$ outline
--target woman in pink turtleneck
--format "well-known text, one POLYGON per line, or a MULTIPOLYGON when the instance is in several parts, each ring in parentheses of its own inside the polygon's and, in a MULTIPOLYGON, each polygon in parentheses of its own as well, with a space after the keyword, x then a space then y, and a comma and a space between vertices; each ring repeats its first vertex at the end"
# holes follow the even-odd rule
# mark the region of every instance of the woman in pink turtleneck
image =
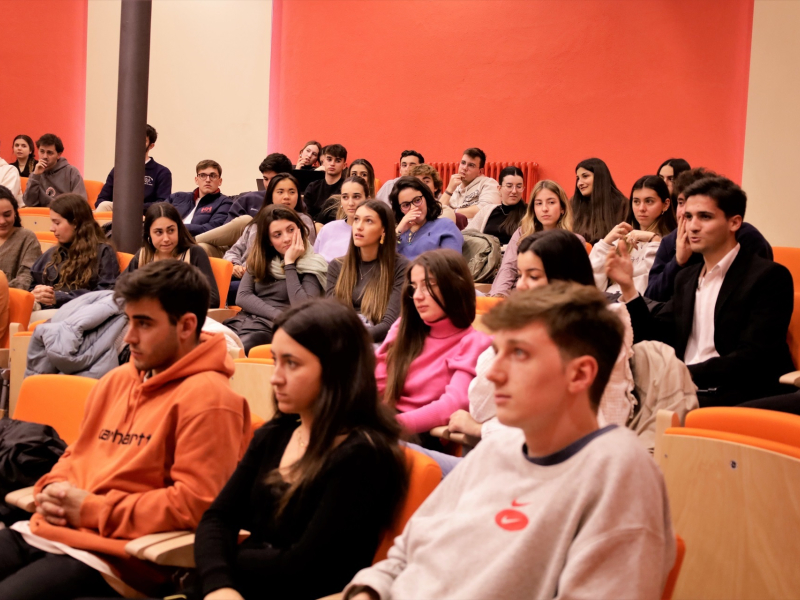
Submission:
POLYGON ((472 328, 476 307, 473 279, 462 255, 452 250, 441 249, 423 253, 410 264, 407 271, 400 318, 394 323, 377 353, 376 376, 379 394, 399 411, 398 420, 409 433, 427 432, 434 427, 447 424, 452 413, 468 407, 467 389, 474 376, 478 357, 490 344, 490 338, 472 328))

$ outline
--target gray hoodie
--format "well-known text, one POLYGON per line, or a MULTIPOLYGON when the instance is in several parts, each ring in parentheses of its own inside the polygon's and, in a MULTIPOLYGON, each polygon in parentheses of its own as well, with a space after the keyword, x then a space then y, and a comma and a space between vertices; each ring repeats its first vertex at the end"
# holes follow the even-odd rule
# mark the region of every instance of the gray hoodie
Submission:
POLYGON ((58 159, 55 167, 38 175, 32 173, 29 177, 23 199, 24 205, 31 207, 48 207, 55 196, 65 193, 76 193, 86 198, 87 194, 82 177, 77 168, 69 164, 64 157, 58 159))

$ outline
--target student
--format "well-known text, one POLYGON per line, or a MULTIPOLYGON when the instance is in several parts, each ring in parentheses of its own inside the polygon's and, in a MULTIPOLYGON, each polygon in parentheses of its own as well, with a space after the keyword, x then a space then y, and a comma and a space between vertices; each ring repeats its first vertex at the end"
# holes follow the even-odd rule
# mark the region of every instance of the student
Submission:
POLYGON ((389 208, 382 202, 375 200, 365 200, 359 204, 353 219, 352 238, 346 255, 332 260, 328 267, 326 295, 337 299, 346 305, 353 307, 365 323, 374 343, 383 342, 392 324, 399 318, 402 291, 408 262, 403 256, 397 254, 394 218, 389 208))
POLYGON ((443 183, 441 177, 436 169, 427 164, 420 164, 409 169, 408 175, 419 179, 429 187, 437 200, 442 195, 443 183))
POLYGON ((316 222, 328 223, 332 218, 321 222, 318 217, 324 203, 330 196, 341 193, 342 185, 344 178, 342 174, 347 165, 347 151, 341 144, 333 144, 323 148, 321 163, 325 173, 325 179, 312 182, 306 188, 303 199, 309 213, 316 222))
POLYGON ((204 160, 197 163, 195 183, 198 187, 192 192, 178 192, 171 195, 168 200, 179 212, 184 223, 191 234, 196 235, 209 231, 225 223, 232 203, 231 199, 221 193, 220 188, 222 181, 222 167, 214 160, 204 160))
POLYGON ((493 332, 497 357, 486 374, 495 387, 499 422, 514 429, 482 442, 437 488, 411 518, 384 561, 357 573, 343 594, 347 600, 386 598, 633 598, 658 600, 676 556, 666 487, 657 465, 628 429, 612 426, 599 428, 596 416, 598 404, 620 348, 622 332, 618 319, 607 310, 605 296, 595 288, 561 281, 537 289, 513 294, 484 317, 484 322, 493 332))
POLYGON ((490 204, 482 206, 465 229, 478 231, 496 237, 502 246, 508 245, 512 236, 518 228, 527 208, 524 199, 524 193, 525 185, 523 173, 518 167, 510 166, 505 168, 500 172, 499 179, 500 204, 494 205, 490 204))
POLYGON ((401 154, 399 164, 399 177, 388 180, 382 185, 375 198, 391 206, 390 199, 390 195, 396 182, 401 177, 411 175, 410 171, 425 162, 423 156, 418 152, 414 150, 404 150, 401 154))
POLYGON ((387 403, 398 411, 397 418, 407 433, 416 434, 425 433, 434 427, 447 424, 452 413, 467 406, 467 387, 475 375, 475 368, 478 357, 490 344, 489 337, 471 327, 475 317, 476 304, 473 281, 465 260, 461 254, 451 250, 438 250, 424 253, 412 261, 406 271, 400 318, 392 326, 383 343, 376 353, 378 389, 387 403))
MULTIPOLYGON (((519 278, 514 290, 521 291, 533 289, 559 281, 573 282, 583 285, 594 286, 594 277, 591 264, 582 241, 575 235, 564 229, 553 229, 535 233, 522 239, 517 257, 519 278)), ((622 346, 598 406, 597 415, 599 427, 614 424, 625 427, 635 404, 633 392, 635 386, 630 362, 633 355, 633 333, 630 318, 623 304, 613 303, 608 307, 621 321, 624 331, 622 346)), ((485 377, 496 356, 495 350, 490 347, 480 355, 477 362, 475 379, 471 382, 468 390, 469 411, 461 409, 452 414, 447 425, 449 431, 464 433, 480 441, 506 428, 498 422, 493 383, 485 377)), ((445 476, 459 462, 458 458, 433 451, 422 450, 439 462, 445 476)))
MULTIPOLYGON (((156 142, 158 135, 156 130, 150 124, 146 125, 145 147, 144 202, 142 212, 146 212, 153 203, 166 201, 172 193, 172 174, 168 168, 156 162, 149 154, 156 142)), ((114 167, 112 168, 99 194, 95 205, 98 212, 113 210, 114 167)))
POLYGON ((189 264, 176 261, 159 261, 122 276, 114 290, 130 321, 124 341, 130 345, 131 361, 107 373, 89 393, 78 438, 50 471, 35 486, 37 514, 0 532, 0 598, 75 598, 85 596, 117 596, 105 579, 115 580, 115 588, 162 596, 173 591, 162 583, 172 572, 135 566, 123 548, 129 540, 153 533, 196 528, 202 515, 234 471, 250 440, 250 416, 246 400, 231 390, 229 380, 234 371, 223 334, 209 335, 200 333, 209 303, 208 284, 202 274, 189 264))
MULTIPOLYGON (((716 173, 700 167, 683 172, 675 181, 673 191, 676 200, 678 227, 663 238, 650 271, 645 297, 661 302, 666 302, 672 297, 675 279, 682 268, 703 262, 702 256, 691 251, 683 217, 685 202, 683 191, 695 182, 706 177, 718 177, 716 173)), ((772 248, 760 232, 751 224, 744 222, 736 233, 736 239, 741 244, 742 252, 754 253, 768 260, 773 260, 772 248)))
POLYGON ((576 168, 576 187, 570 203, 573 215, 573 231, 593 244, 602 239, 619 223, 626 219, 628 201, 616 186, 606 164, 598 158, 590 158, 579 163, 576 168))
POLYGON ((16 167, 20 174, 20 177, 29 177, 35 168, 36 162, 34 151, 34 143, 30 136, 22 134, 16 136, 13 141, 13 150, 17 160, 11 165, 16 167))
POLYGON ((63 194, 55 199, 50 206, 51 231, 55 236, 58 244, 46 251, 34 264, 31 269, 33 280, 31 290, 42 309, 58 308, 76 297, 91 291, 107 289, 113 289, 120 272, 116 253, 106 240, 101 228, 94 219, 86 199, 76 194, 63 194))
POLYGON ((358 569, 370 565, 381 538, 407 485, 404 458, 397 444, 398 428, 388 410, 377 401, 374 372, 374 354, 367 333, 352 310, 332 300, 322 300, 291 309, 278 318, 272 348, 276 366, 271 381, 275 394, 276 414, 270 422, 258 430, 240 465, 201 521, 195 541, 195 555, 202 588, 198 597, 208 600, 263 597, 267 586, 274 597, 313 600, 340 590, 358 569), (236 541, 241 527, 251 534, 241 545, 236 541))
POLYGON ((375 198, 375 177, 374 170, 370 162, 365 159, 355 159, 350 165, 344 174, 345 180, 352 176, 356 176, 360 177, 366 181, 368 186, 368 198, 375 198))
POLYGON ((606 259, 609 252, 615 251, 617 241, 622 239, 626 242, 633 265, 634 284, 638 292, 643 294, 647 287, 649 273, 662 238, 674 230, 677 225, 670 204, 669 190, 663 179, 656 175, 643 176, 635 182, 632 188, 627 220, 614 227, 605 237, 594 245, 589 256, 592 263, 596 285, 601 290, 610 294, 622 292, 618 283, 609 280, 605 272, 606 259))
POLYGON ((9 165, 5 160, 0 157, 0 186, 4 187, 10 190, 19 203, 21 202, 23 197, 22 195, 20 175, 18 170, 14 165, 9 165))
POLYGON ((318 165, 322 147, 320 143, 314 140, 311 140, 304 145, 299 154, 297 162, 294 168, 300 170, 314 170, 318 165))
POLYGON ((329 221, 320 231, 314 244, 314 251, 324 257, 326 261, 331 262, 336 258, 345 256, 349 250, 352 233, 352 225, 358 205, 368 198, 368 189, 366 181, 356 176, 351 176, 341 185, 340 205, 336 220, 329 221))
POLYGON ((671 158, 661 164, 655 173, 665 182, 673 199, 677 196, 674 193, 674 182, 680 175, 682 173, 691 169, 691 167, 687 161, 681 158, 671 158))
POLYGON ((410 260, 429 250, 440 248, 449 248, 458 252, 462 252, 463 237, 454 222, 446 218, 440 218, 443 208, 434 198, 429 187, 415 177, 406 176, 399 179, 393 189, 390 197, 397 225, 396 231, 398 238, 398 252, 410 260))
POLYGON ((62 157, 64 147, 60 137, 48 133, 40 137, 36 143, 39 154, 39 160, 29 177, 23 197, 24 206, 35 207, 48 207, 55 197, 64 194, 74 194, 79 195, 86 199, 87 195, 83 180, 78 169, 68 163, 67 159, 62 157))
MULTIPOLYGON (((280 196, 281 200, 276 202, 289 206, 298 212, 307 224, 312 225, 313 221, 305 212, 305 208, 298 192, 299 186, 296 179, 284 180, 280 190, 269 191, 272 180, 280 174, 282 179, 293 170, 289 159, 283 154, 274 153, 267 156, 259 166, 260 167, 266 191, 255 191, 239 195, 233 203, 224 224, 197 236, 197 241, 210 257, 223 257, 242 237, 247 226, 251 224, 254 217, 262 207, 272 203, 273 196, 280 196)), ((310 234, 311 240, 315 239, 315 231, 312 226, 310 234)))
POLYGON ((35 234, 31 231, 22 227, 17 201, 11 191, 0 185, 0 269, 5 275, 8 281, 8 287, 29 290, 33 281, 31 270, 33 266, 42 253, 40 244, 35 234))
POLYGON ((197 244, 187 230, 174 206, 163 201, 151 205, 145 213, 143 231, 143 241, 142 246, 131 260, 125 272, 131 272, 147 264, 161 260, 174 259, 191 264, 199 269, 207 279, 210 292, 210 308, 217 308, 220 303, 219 292, 208 256, 197 244))
POLYGON ((486 155, 480 148, 469 148, 464 151, 460 164, 458 173, 452 175, 449 183, 441 198, 443 204, 462 214, 471 220, 483 206, 500 204, 500 199, 497 181, 484 175, 484 169, 486 162, 486 155))
POLYGON ((291 306, 297 306, 305 301, 322 295, 327 276, 327 262, 313 251, 308 244, 306 227, 295 211, 282 205, 270 205, 261 210, 255 218, 256 238, 247 259, 247 266, 237 293, 236 304, 242 308, 240 314, 224 322, 240 337, 247 354, 253 346, 271 343, 274 331, 274 324, 279 315, 291 306))
POLYGON ((686 363, 698 388, 698 400, 701 406, 731 406, 742 402, 779 394, 785 391, 778 382, 781 375, 794 370, 786 339, 793 306, 794 293, 791 274, 784 266, 742 251, 735 235, 741 226, 746 206, 746 195, 738 185, 723 177, 701 179, 683 191, 686 200, 683 217, 691 251, 702 254, 703 262, 684 269, 676 276, 674 296, 667 302, 648 308, 633 282, 633 267, 624 243, 618 243, 619 254, 609 253, 606 269, 608 276, 618 283, 632 320, 636 340, 655 339, 673 346, 678 357, 686 363))

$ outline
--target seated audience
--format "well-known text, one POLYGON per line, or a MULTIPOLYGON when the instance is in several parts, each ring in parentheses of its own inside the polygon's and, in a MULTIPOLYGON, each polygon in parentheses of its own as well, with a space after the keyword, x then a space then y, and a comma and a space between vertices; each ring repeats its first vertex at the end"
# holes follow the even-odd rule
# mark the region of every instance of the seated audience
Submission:
MULTIPOLYGON (((687 161, 681 158, 671 158, 661 164, 655 173, 666 183, 673 201, 677 197, 674 193, 674 182, 682 173, 691 169, 691 167, 687 161)), ((675 211, 673 206, 673 213, 675 211)))
MULTIPOLYGON (((675 181, 673 191, 675 198, 678 227, 662 239, 649 274, 648 283, 644 296, 660 302, 666 302, 672 297, 675 279, 682 268, 703 262, 702 255, 693 253, 690 247, 683 215, 685 204, 684 190, 695 182, 706 177, 717 177, 716 173, 700 167, 683 172, 675 181)), ((756 254, 768 260, 773 260, 772 248, 760 232, 751 224, 744 222, 736 233, 736 239, 740 243, 742 252, 756 254)))
POLYGON ((615 251, 617 241, 623 239, 628 247, 633 266, 634 285, 639 293, 643 294, 647 287, 649 273, 662 238, 677 228, 677 224, 670 205, 669 191, 664 180, 655 175, 641 177, 635 182, 632 188, 627 220, 614 227, 605 237, 594 245, 589 256, 594 272, 595 281, 598 288, 610 294, 621 292, 619 284, 608 279, 605 272, 606 259, 608 254, 615 251))
POLYGON ((482 206, 464 231, 474 230, 496 237, 502 246, 506 246, 515 232, 518 228, 527 208, 524 199, 525 184, 522 171, 518 167, 510 166, 502 170, 499 177, 500 204, 487 204, 482 206))
MULTIPOLYGON (((532 289, 558 281, 569 281, 588 286, 595 285, 592 267, 582 241, 575 235, 563 229, 536 232, 521 241, 517 258, 519 277, 515 289, 521 291, 532 289)), ((624 331, 622 347, 598 406, 597 417, 600 428, 609 424, 626 426, 636 401, 633 395, 634 383, 630 360, 633 355, 633 334, 630 318, 623 304, 613 303, 608 307, 621 321, 624 331)), ((498 420, 493 385, 486 376, 496 356, 495 348, 489 347, 479 357, 476 368, 476 376, 470 384, 468 392, 469 402, 469 411, 461 409, 452 414, 446 428, 451 432, 460 432, 480 441, 504 429, 498 420)), ((421 450, 438 461, 445 475, 459 463, 459 458, 434 451, 421 450)))
POLYGON ((401 154, 399 164, 399 177, 388 180, 382 185, 375 198, 390 205, 390 195, 395 184, 400 177, 411 175, 411 170, 425 162, 422 155, 414 150, 404 150, 401 154))
POLYGON ((220 192, 222 168, 215 160, 204 160, 197 163, 195 183, 198 187, 192 192, 178 192, 171 195, 168 200, 179 212, 184 223, 191 234, 195 236, 211 230, 225 223, 232 201, 220 192))
POLYGON ((56 198, 50 206, 51 231, 58 243, 41 255, 31 268, 33 280, 31 290, 41 309, 57 308, 76 297, 88 292, 105 289, 113 289, 120 271, 116 253, 106 240, 102 230, 94 219, 86 199, 76 194, 65 194, 56 198))
POLYGON ((75 194, 81 196, 86 200, 87 195, 82 176, 76 167, 69 164, 66 158, 62 157, 64 147, 60 137, 48 133, 40 137, 36 143, 39 154, 39 160, 29 177, 23 197, 24 206, 37 207, 48 207, 55 197, 64 194, 75 194))
POLYGON ((337 299, 346 305, 352 306, 361 317, 373 342, 378 343, 383 342, 392 324, 399 318, 402 291, 408 262, 403 256, 397 254, 394 218, 390 210, 384 203, 374 200, 365 200, 359 204, 353 219, 352 236, 349 248, 345 256, 331 260, 328 267, 326 295, 337 299))
POLYGON ((484 152, 478 148, 469 148, 464 151, 457 174, 452 175, 449 183, 441 198, 443 205, 447 206, 471 220, 483 206, 500 204, 500 199, 497 181, 484 175, 486 156, 484 152))
MULTIPOLYGON (((156 142, 158 133, 149 123, 146 127, 145 150, 144 156, 145 163, 144 186, 144 198, 143 213, 154 203, 167 201, 172 192, 172 174, 168 168, 156 162, 149 154, 156 142)), ((113 211, 114 167, 112 168, 99 194, 95 205, 98 212, 113 211)))
MULTIPOLYGON (((290 161, 284 154, 274 153, 269 155, 260 163, 259 167, 265 186, 265 191, 258 191, 248 192, 240 195, 233 201, 224 224, 197 236, 197 241, 210 257, 221 257, 240 240, 247 226, 251 224, 254 217, 262 207, 272 203, 273 195, 278 195, 277 191, 270 193, 270 182, 279 174, 289 174, 293 169, 290 161)), ((286 191, 279 193, 284 200, 280 202, 294 209, 299 213, 305 214, 305 207, 300 199, 298 183, 292 178, 293 189, 289 181, 284 181, 283 186, 286 191)), ((307 214, 305 218, 308 224, 314 224, 307 214)))
MULTIPOLYGON (((447 424, 452 413, 468 407, 467 388, 474 377, 477 358, 491 343, 489 337, 473 328, 476 306, 473 280, 465 260, 460 253, 450 250, 439 250, 424 253, 411 262, 406 271, 400 318, 391 327, 383 343, 376 353, 378 389, 387 403, 398 411, 398 420, 409 435, 425 433, 434 427, 447 424)), ((425 446, 433 443, 429 435, 421 438, 425 446)))
POLYGON ((37 511, 31 518, 0 531, 0 598, 66 598, 133 595, 136 591, 159 597, 172 592, 171 571, 134 563, 123 549, 128 541, 151 533, 194 529, 241 459, 252 435, 247 401, 232 391, 228 382, 234 371, 223 334, 211 336, 200 333, 210 299, 207 281, 196 268, 178 261, 158 261, 121 277, 114 292, 124 306, 130 323, 125 338, 131 349, 131 361, 107 373, 89 393, 79 435, 51 471, 38 481, 35 488, 37 511))
POLYGON ((253 346, 272 343, 275 319, 290 307, 299 305, 309 299, 322 296, 327 276, 327 262, 313 251, 307 241, 307 228, 294 210, 281 205, 269 205, 259 212, 255 219, 256 234, 255 239, 247 259, 247 265, 238 290, 236 304, 242 309, 239 314, 225 322, 240 338, 248 354, 253 346))
POLYGON ((9 283, 5 274, 0 270, 0 339, 3 339, 7 335, 9 324, 9 304, 10 300, 9 293, 9 283))
POLYGON ((627 218, 628 200, 616 186, 606 164, 598 158, 591 158, 580 162, 576 168, 576 187, 570 203, 573 217, 572 230, 593 245, 605 237, 615 226, 627 218))
POLYGON ((187 230, 174 206, 163 201, 151 205, 145 213, 143 231, 143 241, 142 246, 131 260, 125 272, 130 272, 152 262, 169 259, 174 259, 191 264, 199 269, 208 280, 210 295, 210 308, 217 308, 220 303, 219 292, 208 256, 197 244, 187 230))
POLYGON ((337 213, 337 219, 327 222, 320 231, 314 244, 314 251, 324 257, 326 261, 330 262, 347 254, 352 236, 352 225, 358 205, 363 201, 369 198, 367 183, 361 177, 353 176, 345 180, 341 187, 341 191, 337 213))
POLYGON ((366 159, 355 159, 350 165, 345 172, 344 176, 345 180, 352 176, 356 176, 360 177, 366 181, 368 188, 367 198, 375 198, 375 177, 374 170, 370 162, 366 159))
MULTIPOLYGON (((408 175, 419 179, 430 188, 434 196, 434 198, 438 200, 442 193, 443 185, 441 177, 436 169, 427 164, 421 164, 411 167, 408 171, 408 175)), ((386 201, 389 205, 390 203, 388 196, 386 201)))
POLYGON ((18 202, 22 201, 22 196, 20 175, 18 169, 14 166, 9 164, 0 156, 0 186, 7 188, 14 196, 18 202))
POLYGON ((512 429, 481 443, 454 473, 447 477, 411 518, 384 561, 357 573, 343 595, 350 600, 401 598, 631 598, 658 600, 676 557, 666 486, 658 467, 630 430, 612 425, 600 428, 596 416, 598 404, 620 349, 622 329, 617 318, 607 310, 605 297, 596 288, 560 282, 512 295, 483 318, 493 333, 497 356, 486 375, 494 385, 498 420, 512 429))
POLYGON ((686 200, 683 217, 691 250, 702 255, 703 262, 684 269, 676 276, 674 295, 668 302, 648 308, 633 282, 633 266, 624 242, 618 242, 618 253, 609 253, 606 267, 608 276, 619 284, 632 321, 636 340, 655 339, 673 346, 677 356, 687 364, 697 387, 700 406, 731 406, 742 402, 779 394, 785 390, 778 382, 780 376, 794 369, 786 340, 793 307, 794 293, 791 274, 784 266, 742 251, 736 237, 745 213, 746 195, 738 185, 723 177, 700 179, 683 191, 686 200))
POLYGON ((453 221, 446 218, 441 218, 442 206, 435 199, 428 186, 415 177, 406 176, 398 179, 392 191, 390 199, 397 224, 396 232, 398 237, 397 251, 411 261, 424 252, 440 248, 448 248, 462 253, 463 236, 453 221))
POLYGON ((37 259, 42 255, 41 246, 35 234, 31 231, 22 227, 17 201, 11 191, 0 185, 0 269, 6 276, 9 287, 25 290, 29 290, 33 281, 31 270, 37 259))
POLYGON ((20 177, 29 177, 35 168, 36 160, 34 150, 34 143, 31 137, 27 135, 22 134, 15 137, 13 143, 13 150, 17 160, 11 165, 16 167, 20 174, 20 177))
POLYGON ((325 172, 324 179, 310 183, 304 193, 303 200, 309 213, 316 222, 328 223, 334 219, 327 216, 327 220, 320 220, 319 216, 324 203, 330 196, 341 193, 342 186, 344 179, 343 172, 347 165, 347 151, 341 144, 331 144, 322 150, 321 165, 325 172))
POLYGON ((358 569, 369 566, 406 487, 405 460, 397 444, 398 428, 389 410, 378 402, 374 376, 374 356, 370 340, 353 311, 334 301, 322 300, 291 309, 278 318, 272 348, 276 366, 271 381, 275 393, 276 413, 271 421, 258 430, 241 463, 201 521, 195 541, 195 555, 204 599, 260 598, 266 595, 303 600, 313 600, 340 590, 358 569), (236 542, 242 527, 251 533, 241 545, 236 542))
MULTIPOLYGON (((518 248, 524 238, 536 232, 558 229, 571 230, 571 210, 570 203, 564 190, 559 184, 551 180, 541 180, 535 186, 531 194, 531 199, 526 208, 526 214, 521 218, 520 226, 513 234, 505 250, 501 264, 490 291, 491 296, 506 296, 513 288, 519 276, 516 266, 518 248)), ((581 242, 586 243, 582 236, 577 236, 581 242)))
POLYGON ((297 163, 293 168, 300 170, 314 170, 319 164, 319 160, 322 149, 322 145, 313 139, 304 145, 299 154, 297 163))

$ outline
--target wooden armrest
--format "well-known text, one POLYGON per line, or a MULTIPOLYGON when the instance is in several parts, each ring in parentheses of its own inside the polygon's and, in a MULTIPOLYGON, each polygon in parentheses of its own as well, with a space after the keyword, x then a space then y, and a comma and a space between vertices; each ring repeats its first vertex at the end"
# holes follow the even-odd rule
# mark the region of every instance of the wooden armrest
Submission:
POLYGON ((338 593, 336 594, 330 595, 320 599, 318 600, 342 600, 343 596, 343 593, 338 593))
POLYGON ((9 348, 2 348, 0 351, 0 369, 5 369, 9 368, 10 350, 9 348))
POLYGON ((779 381, 783 384, 797 386, 795 387, 800 387, 800 371, 793 371, 795 372, 788 373, 780 377, 779 381))
MULTIPOLYGON (((193 545, 195 541, 195 534, 188 531, 174 531, 147 535, 127 543, 125 549, 128 554, 137 558, 165 566, 185 568, 195 568, 193 545)), ((239 543, 250 535, 249 531, 241 530, 239 534, 239 543)))
POLYGON ((173 539, 180 537, 184 537, 193 534, 189 531, 172 531, 146 535, 138 538, 127 543, 124 550, 130 555, 141 559, 144 558, 144 551, 151 546, 173 539))
POLYGON ((461 432, 449 432, 449 437, 448 439, 456 443, 467 446, 474 447, 480 442, 480 438, 461 432))
POLYGON ((209 309, 207 313, 208 317, 220 323, 227 319, 231 318, 237 315, 238 311, 228 308, 225 309, 219 308, 215 309, 209 309))
POLYGON ((440 438, 445 439, 450 439, 450 434, 447 426, 441 426, 431 429, 429 433, 431 436, 440 438))
POLYGON ((663 452, 661 448, 666 430, 672 427, 678 427, 681 425, 679 416, 676 412, 662 409, 657 411, 656 418, 656 429, 654 443, 654 456, 657 462, 661 465, 661 461, 663 457, 663 452))
POLYGON ((36 505, 35 506, 34 487, 32 486, 10 492, 5 498, 6 503, 31 513, 35 511, 36 505))

